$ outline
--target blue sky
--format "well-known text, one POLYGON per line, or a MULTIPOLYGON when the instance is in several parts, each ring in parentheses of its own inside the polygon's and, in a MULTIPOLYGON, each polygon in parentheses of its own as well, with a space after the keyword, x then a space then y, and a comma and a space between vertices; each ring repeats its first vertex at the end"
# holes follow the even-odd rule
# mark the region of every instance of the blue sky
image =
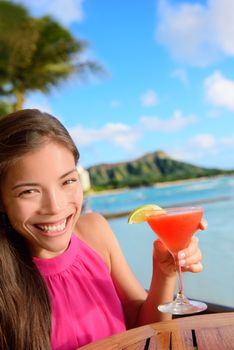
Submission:
POLYGON ((73 77, 47 95, 36 93, 27 96, 25 106, 29 108, 36 107, 49 112, 60 118, 72 135, 81 153, 81 164, 85 167, 102 163, 110 163, 136 159, 146 153, 164 149, 172 158, 203 166, 234 169, 234 0, 228 0, 85 0, 20 0, 34 16, 51 15, 70 30, 74 36, 89 41, 89 47, 84 57, 96 60, 102 64, 108 73, 106 77, 91 78, 84 82, 80 82, 77 77, 73 77))

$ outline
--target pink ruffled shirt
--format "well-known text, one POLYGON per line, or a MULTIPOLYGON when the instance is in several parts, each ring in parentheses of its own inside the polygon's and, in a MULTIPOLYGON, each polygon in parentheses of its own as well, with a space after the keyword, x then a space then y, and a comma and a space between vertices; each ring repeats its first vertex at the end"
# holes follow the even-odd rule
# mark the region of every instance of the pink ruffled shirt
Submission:
POLYGON ((52 337, 51 342, 53 350, 74 350, 81 346, 116 333, 122 332, 126 329, 122 306, 117 294, 107 267, 105 263, 97 253, 85 243, 76 236, 72 235, 71 241, 67 250, 62 254, 54 258, 48 259, 33 258, 44 279, 49 292, 52 308, 52 337))

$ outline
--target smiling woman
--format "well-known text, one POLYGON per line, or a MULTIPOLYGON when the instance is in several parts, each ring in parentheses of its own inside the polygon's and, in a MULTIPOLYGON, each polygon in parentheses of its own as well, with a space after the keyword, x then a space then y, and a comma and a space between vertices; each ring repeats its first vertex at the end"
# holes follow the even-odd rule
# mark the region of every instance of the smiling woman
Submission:
POLYGON ((0 347, 6 349, 29 349, 50 348, 50 335, 51 323, 50 318, 51 308, 48 293, 41 276, 31 258, 31 254, 43 257, 50 257, 66 249, 71 237, 72 229, 79 213, 82 203, 82 193, 76 169, 76 163, 79 157, 78 151, 67 131, 57 119, 36 110, 27 110, 17 112, 1 119, 0 136, 0 170, 1 192, 1 209, 4 220, 1 226, 0 245, 1 273, 1 291, 4 296, 4 303, 1 302, 1 328, 0 347), (40 290, 40 300, 35 297, 40 290), (30 314, 30 322, 26 321, 30 314), (23 327, 17 327, 20 323, 23 327))
MULTIPOLYGON (((83 345, 139 325, 170 318, 159 313, 156 306, 171 300, 173 296, 175 277, 174 261, 170 253, 157 242, 154 246, 153 271, 152 284, 148 295, 136 279, 127 264, 113 232, 105 219, 100 215, 95 213, 81 214, 83 198, 83 191, 77 169, 79 153, 73 141, 64 126, 54 117, 33 109, 14 112, 0 120, 0 302, 0 349, 9 350, 15 349, 20 350, 74 350, 83 345)), ((185 264, 183 268, 187 271, 198 272, 202 269, 201 256, 197 241, 192 239, 188 246, 181 253, 182 259, 177 262, 185 264)))

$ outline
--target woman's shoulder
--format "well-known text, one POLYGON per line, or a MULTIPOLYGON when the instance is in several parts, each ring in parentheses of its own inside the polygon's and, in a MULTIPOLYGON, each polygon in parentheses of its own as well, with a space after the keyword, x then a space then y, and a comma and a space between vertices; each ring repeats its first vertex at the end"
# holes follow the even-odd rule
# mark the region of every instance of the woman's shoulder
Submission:
POLYGON ((75 229, 75 234, 83 241, 100 255, 110 270, 111 264, 111 258, 110 260, 112 241, 114 236, 112 231, 108 223, 105 218, 101 215, 95 212, 91 212, 80 216, 76 224, 75 229))
POLYGON ((107 221, 101 214, 94 212, 89 212, 91 213, 84 214, 80 216, 75 226, 75 230, 77 234, 85 239, 94 238, 95 235, 95 238, 97 233, 98 233, 99 239, 101 238, 106 239, 109 237, 111 229, 107 221))

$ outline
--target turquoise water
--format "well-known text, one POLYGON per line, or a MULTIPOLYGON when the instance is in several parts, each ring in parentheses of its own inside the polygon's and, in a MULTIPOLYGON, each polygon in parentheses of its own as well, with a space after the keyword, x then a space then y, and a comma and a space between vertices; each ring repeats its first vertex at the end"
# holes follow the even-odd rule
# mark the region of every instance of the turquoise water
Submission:
MULTIPOLYGON (((119 192, 90 196, 88 199, 89 206, 95 211, 103 213, 110 213, 130 211, 140 205, 151 203, 155 203, 161 206, 186 205, 192 203, 201 205, 204 209, 204 216, 208 222, 208 227, 206 231, 199 231, 197 234, 202 249, 204 270, 200 274, 184 273, 183 275, 185 291, 188 297, 198 299, 205 300, 210 302, 234 307, 234 177, 221 177, 217 178, 166 185, 159 187, 145 187, 119 192)), ((155 234, 151 230, 146 223, 135 225, 128 225, 126 217, 115 219, 110 219, 109 222, 118 240, 127 260, 133 271, 145 289, 149 287, 152 269, 151 265, 152 253, 152 243, 155 238, 155 234)))

